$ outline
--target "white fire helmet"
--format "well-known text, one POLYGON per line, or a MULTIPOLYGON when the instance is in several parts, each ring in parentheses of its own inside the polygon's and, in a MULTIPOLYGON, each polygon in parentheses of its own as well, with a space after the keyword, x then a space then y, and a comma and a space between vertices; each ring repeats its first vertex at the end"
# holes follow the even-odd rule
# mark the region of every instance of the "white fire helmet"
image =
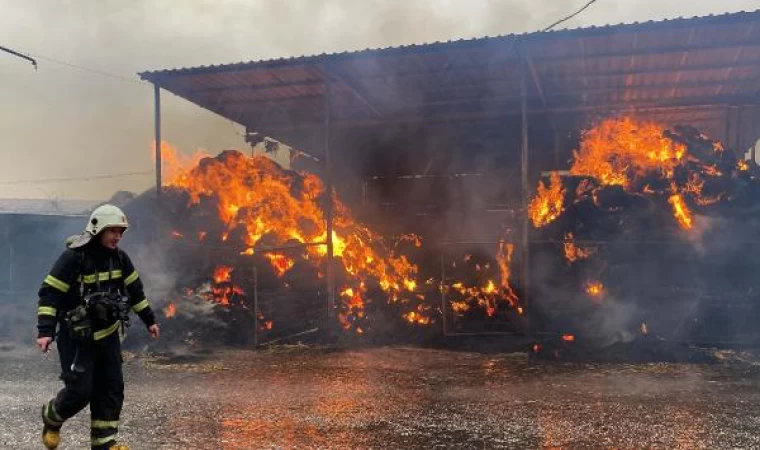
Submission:
POLYGON ((125 214, 121 209, 113 205, 105 204, 95 209, 92 213, 86 226, 85 230, 82 234, 69 237, 66 241, 66 248, 77 248, 86 245, 91 239, 102 231, 107 228, 121 228, 128 229, 129 225, 125 214))
POLYGON ((129 226, 126 216, 122 210, 114 205, 104 204, 93 211, 86 227, 85 232, 93 236, 98 235, 103 229, 110 228, 123 228, 126 230, 129 226))

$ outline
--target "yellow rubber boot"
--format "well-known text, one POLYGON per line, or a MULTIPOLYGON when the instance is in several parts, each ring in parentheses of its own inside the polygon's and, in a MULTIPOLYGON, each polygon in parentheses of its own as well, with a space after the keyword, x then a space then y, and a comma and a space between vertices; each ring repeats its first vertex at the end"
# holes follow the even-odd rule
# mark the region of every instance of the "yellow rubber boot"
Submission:
POLYGON ((42 419, 43 423, 42 438, 43 445, 49 450, 56 450, 60 444, 60 428, 63 422, 57 422, 46 416, 46 408, 50 408, 50 403, 42 406, 42 419))
POLYGON ((49 450, 53 450, 57 449, 60 443, 60 430, 53 430, 47 427, 48 426, 43 426, 42 439, 43 445, 49 450))

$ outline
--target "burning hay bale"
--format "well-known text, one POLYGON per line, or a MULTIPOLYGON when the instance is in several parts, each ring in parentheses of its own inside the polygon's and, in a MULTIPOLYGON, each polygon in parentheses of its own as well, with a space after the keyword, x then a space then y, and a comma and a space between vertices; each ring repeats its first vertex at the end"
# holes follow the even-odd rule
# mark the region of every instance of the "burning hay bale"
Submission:
MULTIPOLYGON (((691 127, 676 127, 670 131, 655 123, 623 119, 607 119, 584 134, 568 176, 553 175, 548 185, 541 185, 531 204, 530 215, 533 226, 532 284, 537 318, 548 328, 580 335, 604 345, 632 341, 650 332, 668 339, 691 340, 708 339, 705 333, 721 304, 738 298, 745 310, 751 302, 757 265, 745 259, 740 240, 755 241, 760 220, 760 185, 758 169, 691 127)), ((747 320, 740 312, 736 321, 711 330, 725 340, 760 338, 753 330, 740 330, 747 320)), ((750 308, 754 318, 760 315, 758 308, 750 308)))
MULTIPOLYGON (((264 157, 248 157, 237 151, 225 151, 215 157, 202 158, 196 165, 179 171, 168 184, 157 215, 149 192, 131 203, 126 209, 161 237, 164 271, 172 274, 172 285, 165 296, 172 304, 166 306, 168 321, 181 318, 186 298, 201 298, 221 308, 241 311, 237 333, 250 334, 255 328, 259 338, 293 333, 318 326, 326 311, 327 241, 326 219, 322 205, 328 194, 317 175, 286 170, 264 157), (150 216, 159 216, 159 224, 150 223, 150 216)), ((331 200, 334 213, 334 225, 332 233, 337 300, 336 312, 341 328, 360 336, 373 328, 387 330, 389 316, 377 314, 379 308, 394 311, 396 324, 422 326, 435 323, 434 313, 422 294, 417 267, 403 253, 420 247, 421 239, 412 235, 401 236, 391 243, 367 226, 357 221, 345 205, 333 193, 331 200)), ((154 247, 145 253, 154 258, 157 253, 154 247)))

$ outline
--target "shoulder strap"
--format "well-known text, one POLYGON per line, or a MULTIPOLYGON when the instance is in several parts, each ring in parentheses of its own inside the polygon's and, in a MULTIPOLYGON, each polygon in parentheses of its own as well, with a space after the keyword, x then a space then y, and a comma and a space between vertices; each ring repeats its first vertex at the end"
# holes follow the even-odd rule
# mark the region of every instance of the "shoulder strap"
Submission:
POLYGON ((80 257, 79 273, 77 278, 79 282, 79 291, 80 297, 84 297, 85 286, 84 282, 84 278, 86 261, 85 252, 83 251, 79 251, 80 257))

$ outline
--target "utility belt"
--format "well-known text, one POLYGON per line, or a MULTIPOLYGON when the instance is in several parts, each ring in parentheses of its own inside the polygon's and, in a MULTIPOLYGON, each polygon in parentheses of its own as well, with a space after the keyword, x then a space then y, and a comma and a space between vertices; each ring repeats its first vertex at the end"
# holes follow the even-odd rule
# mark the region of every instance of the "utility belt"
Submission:
POLYGON ((104 292, 98 291, 85 295, 81 304, 65 313, 63 319, 72 337, 79 340, 90 340, 95 330, 107 327, 120 320, 125 327, 129 327, 129 312, 127 298, 119 292, 104 292))

